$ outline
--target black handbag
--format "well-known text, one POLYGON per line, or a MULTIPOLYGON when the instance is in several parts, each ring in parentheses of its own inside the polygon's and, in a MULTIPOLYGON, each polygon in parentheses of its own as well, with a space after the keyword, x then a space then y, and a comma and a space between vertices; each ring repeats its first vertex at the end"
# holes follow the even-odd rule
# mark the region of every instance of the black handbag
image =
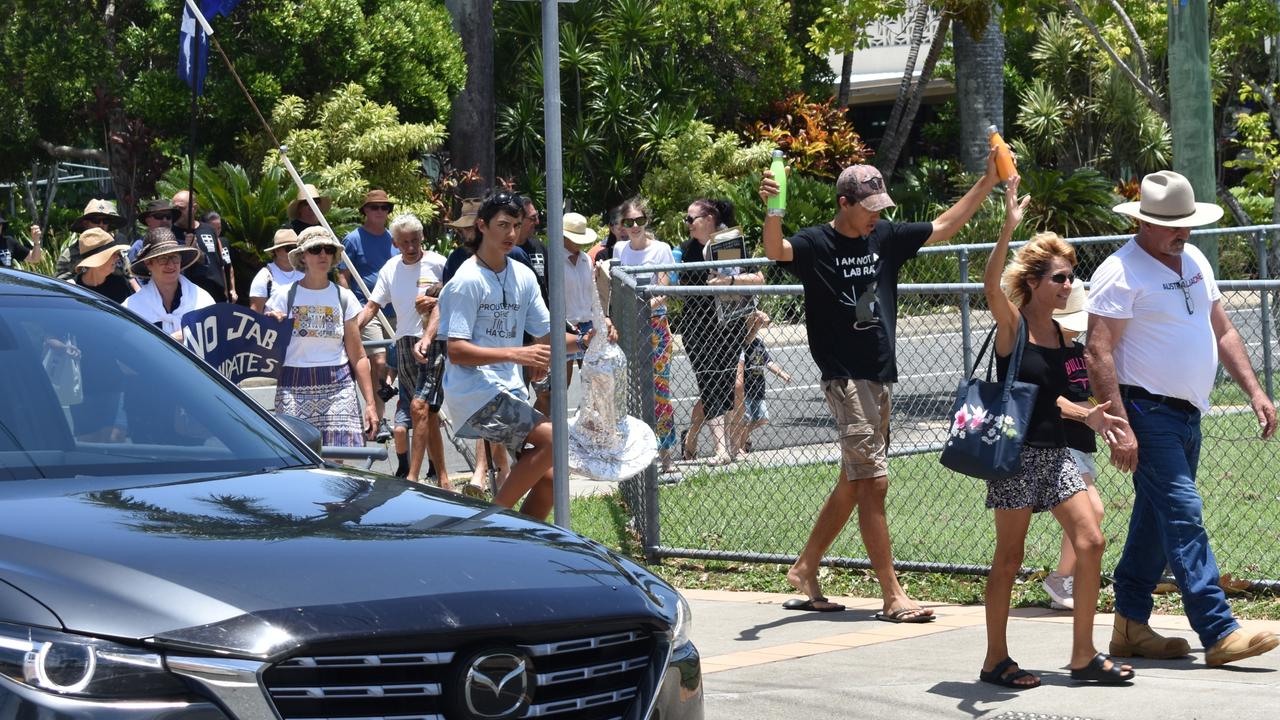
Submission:
POLYGON ((1016 380, 1023 353, 1028 337, 1025 320, 1020 317, 1018 335, 1010 360, 1006 378, 1002 381, 992 381, 992 366, 995 353, 994 346, 988 361, 985 381, 973 376, 981 365, 982 359, 995 334, 995 327, 988 334, 974 363, 974 372, 960 383, 952 408, 949 436, 939 458, 942 465, 959 473, 984 480, 1001 480, 1016 474, 1020 468, 1020 456, 1038 390, 1038 385, 1016 380))

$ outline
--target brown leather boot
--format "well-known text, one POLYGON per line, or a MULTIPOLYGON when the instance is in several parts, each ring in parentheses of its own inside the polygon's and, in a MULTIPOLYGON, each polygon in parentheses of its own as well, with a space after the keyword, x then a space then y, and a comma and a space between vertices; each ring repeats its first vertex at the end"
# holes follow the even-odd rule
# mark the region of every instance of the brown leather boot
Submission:
POLYGON ((1110 655, 1125 657, 1144 657, 1154 659, 1171 659, 1183 657, 1190 653, 1190 645, 1185 639, 1174 637, 1167 637, 1157 634, 1149 625, 1130 620, 1116 613, 1112 636, 1109 647, 1110 655))
POLYGON ((1275 634, 1268 631, 1261 632, 1249 637, 1242 628, 1234 631, 1216 643, 1206 651, 1206 663, 1210 666, 1217 666, 1269 652, 1280 645, 1280 639, 1275 634))

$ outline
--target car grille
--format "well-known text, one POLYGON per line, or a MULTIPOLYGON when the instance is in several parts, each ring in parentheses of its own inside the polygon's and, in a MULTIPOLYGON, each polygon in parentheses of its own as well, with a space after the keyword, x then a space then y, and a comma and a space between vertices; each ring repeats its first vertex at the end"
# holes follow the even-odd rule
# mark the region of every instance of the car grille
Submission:
POLYGON ((351 719, 368 720, 450 720, 468 714, 459 710, 465 666, 478 650, 492 648, 513 649, 528 659, 532 681, 529 707, 520 717, 548 717, 567 720, 609 720, 627 717, 637 698, 648 698, 655 689, 648 686, 661 676, 660 667, 649 673, 650 666, 665 659, 657 657, 655 637, 647 630, 629 629, 595 636, 536 642, 500 637, 455 651, 424 651, 369 654, 357 653, 295 657, 275 664, 264 672, 264 680, 278 714, 286 720, 351 719))

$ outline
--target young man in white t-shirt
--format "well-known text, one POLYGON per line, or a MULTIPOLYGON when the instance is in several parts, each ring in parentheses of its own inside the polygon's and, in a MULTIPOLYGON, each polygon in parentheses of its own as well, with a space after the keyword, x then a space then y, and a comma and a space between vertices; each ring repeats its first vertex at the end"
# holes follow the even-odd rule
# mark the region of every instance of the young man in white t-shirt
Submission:
POLYGON ((444 382, 445 403, 457 426, 456 436, 483 439, 503 444, 519 457, 494 498, 496 504, 511 508, 528 493, 520 512, 540 520, 547 517, 553 505, 551 425, 547 417, 532 407, 520 368, 527 367, 537 376, 547 372, 551 356, 549 344, 553 338, 565 344, 568 353, 584 350, 592 334, 550 333, 550 315, 540 293, 536 276, 527 266, 510 261, 506 255, 515 246, 525 214, 518 195, 504 191, 491 194, 481 206, 476 219, 478 234, 473 256, 464 263, 443 290, 440 300, 440 325, 448 340, 444 382), (533 345, 522 345, 526 331, 536 339, 533 345))
POLYGON ((413 434, 409 449, 408 478, 417 483, 425 450, 435 467, 440 487, 452 490, 445 464, 445 457, 438 416, 428 405, 429 383, 434 362, 434 356, 418 357, 414 348, 424 339, 427 347, 433 347, 437 327, 436 298, 441 288, 445 257, 423 248, 424 234, 422 223, 413 214, 403 214, 391 221, 390 230, 398 256, 392 256, 380 269, 369 299, 359 315, 358 324, 363 329, 382 308, 392 304, 396 317, 395 337, 399 384, 411 393, 410 412, 413 434))
POLYGON ((1189 655, 1190 645, 1181 638, 1160 636, 1147 624, 1154 604, 1151 595, 1166 566, 1171 569, 1181 591, 1186 615, 1206 651, 1206 664, 1215 666, 1264 653, 1280 646, 1280 639, 1268 631, 1248 636, 1232 616, 1204 525, 1196 475, 1201 442, 1200 415, 1207 410, 1219 360, 1249 398, 1265 440, 1276 431, 1275 407, 1260 387, 1241 338, 1223 308, 1211 267, 1202 252, 1188 243, 1190 228, 1215 222, 1223 213, 1215 203, 1196 203, 1190 182, 1178 173, 1161 171, 1143 178, 1140 201, 1120 204, 1114 210, 1139 221, 1137 236, 1101 264, 1093 276, 1087 306, 1089 318, 1086 360, 1091 388, 1098 402, 1110 402, 1113 413, 1126 418, 1132 431, 1111 442, 1111 463, 1123 472, 1132 472, 1135 496, 1125 547, 1115 570, 1115 622, 1109 650, 1112 655, 1169 659, 1189 655))

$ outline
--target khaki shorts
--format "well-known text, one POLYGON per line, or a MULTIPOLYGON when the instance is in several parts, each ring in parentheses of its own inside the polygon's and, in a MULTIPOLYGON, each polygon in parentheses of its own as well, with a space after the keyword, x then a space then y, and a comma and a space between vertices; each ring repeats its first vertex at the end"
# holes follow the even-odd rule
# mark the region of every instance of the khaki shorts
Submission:
POLYGON ((890 401, 890 384, 867 380, 838 379, 821 382, 825 396, 834 416, 840 444, 843 469, 849 481, 887 476, 887 458, 889 438, 890 401))
MULTIPOLYGON (((367 325, 361 330, 361 339, 363 342, 385 340, 391 337, 390 333, 386 333, 379 317, 375 314, 367 325)), ((378 347, 365 347, 366 355, 386 354, 387 350, 386 346, 378 347)))

